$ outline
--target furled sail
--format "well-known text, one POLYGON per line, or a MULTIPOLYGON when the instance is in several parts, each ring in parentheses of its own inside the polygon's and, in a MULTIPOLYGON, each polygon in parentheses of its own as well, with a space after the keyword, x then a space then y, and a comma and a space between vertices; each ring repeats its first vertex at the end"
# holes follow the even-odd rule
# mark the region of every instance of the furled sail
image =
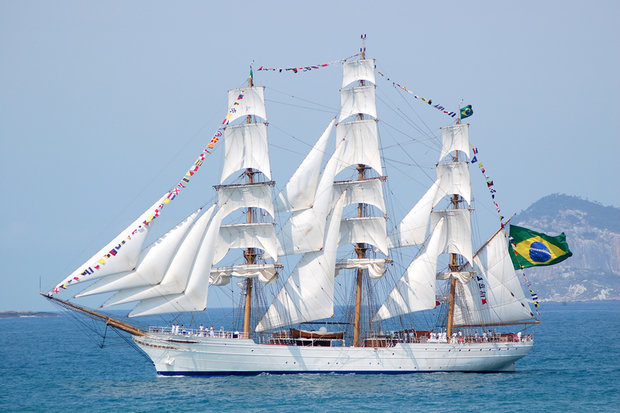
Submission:
POLYGON ((421 252, 412 262, 378 311, 372 320, 378 321, 413 312, 434 308, 436 304, 435 292, 437 259, 443 250, 446 240, 446 230, 445 219, 443 218, 438 221, 433 230, 429 240, 421 252))
POLYGON ((277 279, 279 265, 272 263, 267 263, 265 264, 249 264, 225 266, 212 268, 210 274, 210 284, 213 285, 218 286, 229 285, 231 277, 244 278, 257 278, 262 282, 266 284, 273 282, 277 279))
POLYGON ((382 258, 349 258, 349 259, 338 261, 336 264, 336 274, 343 269, 363 269, 368 271, 369 277, 374 279, 381 278, 385 274, 386 270, 386 262, 390 259, 382 258))
POLYGON ((493 237, 474 259, 475 266, 478 271, 468 281, 460 280, 457 284, 454 315, 455 325, 480 325, 529 320, 534 318, 508 253, 506 237, 505 232, 501 231, 493 237))
POLYGON ((314 203, 315 195, 320 176, 321 166, 328 141, 335 122, 334 118, 329 124, 319 139, 295 172, 288 182, 284 190, 277 195, 276 200, 276 208, 278 212, 288 212, 311 208, 314 203))
POLYGON ((343 194, 330 215, 323 251, 305 253, 264 316, 255 328, 257 332, 268 330, 288 325, 325 318, 333 315, 334 297, 334 282, 337 250, 344 196, 343 194))

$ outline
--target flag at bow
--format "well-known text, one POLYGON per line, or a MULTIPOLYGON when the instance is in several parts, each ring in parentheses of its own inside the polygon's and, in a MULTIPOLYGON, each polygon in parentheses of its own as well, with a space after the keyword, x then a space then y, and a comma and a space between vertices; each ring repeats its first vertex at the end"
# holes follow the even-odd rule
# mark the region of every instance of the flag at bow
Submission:
POLYGON ((510 239, 509 252, 515 269, 521 269, 536 266, 546 266, 556 264, 572 256, 572 254, 566 241, 566 237, 564 232, 557 236, 551 236, 514 225, 510 225, 510 239))
POLYGON ((464 119, 473 115, 473 113, 474 113, 471 105, 468 105, 460 109, 460 118, 463 119, 464 119))

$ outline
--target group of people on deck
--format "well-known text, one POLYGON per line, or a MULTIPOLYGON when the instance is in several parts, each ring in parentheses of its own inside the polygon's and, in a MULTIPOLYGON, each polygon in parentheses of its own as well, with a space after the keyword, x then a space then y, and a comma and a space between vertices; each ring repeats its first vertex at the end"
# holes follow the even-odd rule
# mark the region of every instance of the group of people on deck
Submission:
POLYGON ((181 335, 191 336, 195 335, 201 337, 210 337, 233 338, 242 338, 242 334, 238 331, 232 332, 226 332, 222 326, 217 332, 213 326, 207 327, 201 324, 198 329, 186 329, 183 325, 173 324, 170 329, 172 334, 181 335))

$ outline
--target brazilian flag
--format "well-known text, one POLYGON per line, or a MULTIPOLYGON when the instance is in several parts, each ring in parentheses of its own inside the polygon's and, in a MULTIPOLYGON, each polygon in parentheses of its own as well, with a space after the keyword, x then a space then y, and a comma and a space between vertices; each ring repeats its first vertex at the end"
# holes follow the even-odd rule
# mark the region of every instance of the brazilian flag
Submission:
POLYGON ((460 109, 460 119, 464 119, 473 115, 473 110, 471 105, 468 105, 460 109))
POLYGON ((536 266, 546 266, 556 264, 573 255, 566 241, 566 237, 564 233, 557 236, 551 236, 514 225, 510 225, 510 235, 511 241, 509 247, 510 256, 515 269, 521 269, 536 266))

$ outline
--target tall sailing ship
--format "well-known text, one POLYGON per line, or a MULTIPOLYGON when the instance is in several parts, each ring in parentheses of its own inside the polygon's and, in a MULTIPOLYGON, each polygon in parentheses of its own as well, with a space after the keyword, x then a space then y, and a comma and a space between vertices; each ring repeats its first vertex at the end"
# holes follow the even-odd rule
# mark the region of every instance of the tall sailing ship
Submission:
MULTIPOLYGON (((364 46, 355 59, 342 60, 341 108, 280 192, 271 175, 264 87, 254 85, 251 73, 248 86, 228 91, 228 113, 222 127, 225 150, 220 183, 215 186, 217 201, 209 207, 200 208, 147 247, 145 241, 163 208, 179 193, 177 188, 164 195, 108 244, 44 296, 64 306, 104 320, 109 326, 129 332, 137 345, 151 358, 159 375, 198 375, 318 372, 399 373, 439 371, 512 371, 516 361, 528 354, 533 346, 533 337, 522 330, 537 322, 510 258, 503 224, 475 253, 472 240, 469 124, 459 121, 441 128, 441 148, 436 166, 436 180, 396 225, 389 225, 384 189, 386 184, 375 101, 376 83, 375 60, 366 58, 364 46), (207 294, 221 288, 235 290, 235 297, 241 296, 242 318, 236 328, 218 329, 201 325, 180 326, 176 323, 142 329, 59 297, 56 293, 78 286, 86 286, 74 298, 102 294, 109 296, 101 307, 134 304, 129 317, 207 311, 207 294), (271 301, 265 305, 254 294, 273 290, 271 301), (345 283, 347 299, 336 301, 345 283), (522 329, 515 334, 500 326, 516 326, 522 329), (332 135, 336 135, 332 152, 328 144, 332 135), (421 323, 418 314, 435 321, 421 323)), ((186 176, 196 173, 206 157, 203 153, 186 176)), ((207 154, 219 139, 219 132, 206 149, 207 154)))

